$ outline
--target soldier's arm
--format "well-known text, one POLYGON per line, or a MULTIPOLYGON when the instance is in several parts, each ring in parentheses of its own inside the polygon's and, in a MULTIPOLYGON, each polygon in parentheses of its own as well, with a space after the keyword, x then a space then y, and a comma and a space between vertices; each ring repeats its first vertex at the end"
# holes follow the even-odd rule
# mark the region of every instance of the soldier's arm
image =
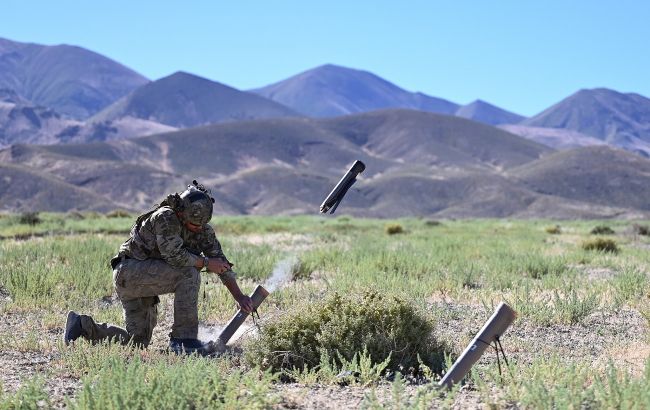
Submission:
POLYGON ((164 212, 157 215, 152 219, 157 244, 162 258, 168 263, 173 266, 182 267, 192 266, 199 267, 202 262, 202 258, 191 253, 183 247, 183 241, 180 235, 182 227, 178 218, 171 210, 168 212, 164 212))
POLYGON ((220 244, 212 227, 207 224, 203 231, 204 239, 202 246, 202 253, 209 258, 208 270, 216 272, 224 285, 243 310, 249 314, 253 308, 252 302, 249 296, 244 294, 239 287, 236 278, 236 274, 231 269, 233 265, 229 262, 223 252, 220 244))
POLYGON ((250 313, 253 308, 253 304, 251 298, 243 293, 239 287, 237 282, 234 276, 230 277, 226 277, 225 280, 222 276, 222 281, 235 300, 245 312, 250 313))
POLYGON ((201 244, 201 250, 205 256, 212 258, 219 258, 225 261, 229 261, 228 260, 223 252, 221 245, 217 238, 213 228, 209 225, 206 225, 202 233, 203 240, 201 244))
POLYGON ((220 242, 219 242, 213 229, 210 225, 206 225, 202 233, 202 241, 200 245, 201 247, 202 253, 210 259, 208 270, 212 271, 218 274, 222 282, 225 284, 227 279, 235 280, 236 274, 231 269, 233 265, 227 258, 223 252, 220 242))

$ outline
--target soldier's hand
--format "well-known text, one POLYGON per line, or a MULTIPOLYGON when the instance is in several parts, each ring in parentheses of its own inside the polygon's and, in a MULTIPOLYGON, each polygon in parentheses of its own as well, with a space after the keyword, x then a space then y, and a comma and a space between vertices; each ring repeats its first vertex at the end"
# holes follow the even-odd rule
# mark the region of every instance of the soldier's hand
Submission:
POLYGON ((238 299, 237 297, 237 302, 242 310, 247 313, 251 313, 253 309, 253 305, 252 301, 250 297, 244 294, 242 294, 238 299))
POLYGON ((231 269, 231 265, 227 262, 223 260, 215 258, 210 258, 209 261, 207 268, 209 271, 214 272, 218 274, 221 274, 231 269))

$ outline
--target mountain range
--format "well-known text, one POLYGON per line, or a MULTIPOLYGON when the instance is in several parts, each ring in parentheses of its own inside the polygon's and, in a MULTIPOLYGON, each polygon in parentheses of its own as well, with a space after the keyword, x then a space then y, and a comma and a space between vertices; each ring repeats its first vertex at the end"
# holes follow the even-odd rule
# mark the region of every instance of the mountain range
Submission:
POLYGON ((584 168, 591 165, 592 147, 582 148, 565 157, 549 148, 490 126, 455 117, 410 110, 387 110, 326 119, 287 118, 242 121, 216 124, 145 137, 83 144, 15 145, 0 151, 1 173, 8 176, 0 180, 0 201, 5 209, 21 210, 126 209, 137 211, 148 208, 167 193, 180 190, 194 177, 211 188, 217 201, 217 212, 229 214, 293 214, 316 213, 319 204, 347 167, 358 158, 368 165, 359 181, 347 195, 339 212, 362 216, 387 217, 410 216, 453 217, 641 217, 649 210, 642 198, 632 204, 627 198, 631 191, 650 181, 647 170, 650 160, 606 146, 599 148, 599 160, 616 155, 616 179, 592 169, 587 180, 602 187, 595 192, 589 187, 579 196, 566 189, 548 189, 585 182, 584 168), (34 180, 33 192, 28 184, 18 188, 21 177, 34 180), (621 185, 622 176, 635 182, 621 185), (77 198, 83 192, 87 193, 82 202, 77 198))
POLYGON ((440 98, 429 96, 420 92, 409 92, 369 72, 328 64, 304 72, 279 82, 250 91, 285 105, 309 117, 331 117, 365 112, 383 109, 398 108, 410 109, 458 116, 493 125, 520 122, 524 117, 504 110, 481 100, 477 100, 464 106, 440 98))
POLYGON ((12 90, 0 89, 0 148, 19 143, 46 144, 58 144, 63 143, 100 141, 135 137, 176 130, 174 127, 143 119, 125 116, 109 121, 84 122, 68 118, 52 109, 33 104, 19 96, 12 90))
POLYGON ((85 119, 135 89, 149 82, 147 78, 124 66, 106 57, 80 47, 65 45, 46 46, 29 43, 22 43, 0 38, 0 89, 14 90, 19 95, 37 105, 47 107, 75 119, 85 119))
POLYGON ((579 91, 533 117, 523 120, 520 125, 576 131, 588 136, 593 137, 619 147, 648 156, 650 152, 650 99, 634 93, 622 93, 603 88, 579 91))
POLYGON ((636 217, 646 215, 645 197, 637 193, 646 182, 650 144, 650 100, 637 94, 627 94, 605 89, 582 90, 529 119, 479 100, 465 105, 403 89, 369 72, 327 64, 249 92, 181 71, 153 82, 114 61, 74 46, 43 46, 0 39, 0 150, 0 204, 0 210, 143 209, 197 177, 212 188, 223 213, 310 213, 353 160, 361 159, 369 166, 345 201, 345 212, 364 216, 506 217, 636 217))
POLYGON ((140 87, 95 115, 90 120, 94 122, 101 121, 111 121, 126 117, 140 118, 179 128, 191 127, 226 121, 233 121, 263 118, 273 118, 299 116, 296 112, 282 105, 254 94, 243 92, 222 84, 184 72, 178 72, 140 87))

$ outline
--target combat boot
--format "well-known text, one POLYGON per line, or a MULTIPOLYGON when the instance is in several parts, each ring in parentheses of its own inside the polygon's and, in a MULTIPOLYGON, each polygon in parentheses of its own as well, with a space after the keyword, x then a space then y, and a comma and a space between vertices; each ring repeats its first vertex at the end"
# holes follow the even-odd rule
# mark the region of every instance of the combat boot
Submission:
POLYGON ((77 339, 83 335, 83 331, 81 323, 81 319, 80 315, 73 311, 69 311, 67 316, 63 339, 66 346, 77 339))
POLYGON ((210 354, 208 349, 204 343, 197 339, 189 338, 174 338, 170 338, 169 346, 169 350, 178 355, 183 354, 191 355, 195 353, 202 356, 206 356, 210 354))

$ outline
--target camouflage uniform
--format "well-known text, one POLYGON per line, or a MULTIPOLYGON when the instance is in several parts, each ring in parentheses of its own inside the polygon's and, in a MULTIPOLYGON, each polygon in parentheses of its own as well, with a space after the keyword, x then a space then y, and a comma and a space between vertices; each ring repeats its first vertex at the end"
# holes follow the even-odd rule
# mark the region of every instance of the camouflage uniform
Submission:
MULTIPOLYGON (((198 296, 200 284, 200 273, 194 266, 201 255, 227 260, 211 226, 205 223, 201 232, 193 233, 185 228, 173 209, 163 205, 140 223, 134 225, 129 239, 121 245, 118 255, 114 260, 113 278, 116 291, 123 305, 126 326, 126 330, 106 324, 96 324, 89 316, 81 315, 82 326, 85 338, 95 341, 113 338, 124 344, 132 339, 134 343, 147 346, 151 339, 153 329, 157 322, 157 312, 158 294, 174 293, 174 322, 170 336, 174 338, 196 338, 198 330, 198 296)), ((223 282, 235 278, 234 272, 229 271, 219 276, 223 282)))

